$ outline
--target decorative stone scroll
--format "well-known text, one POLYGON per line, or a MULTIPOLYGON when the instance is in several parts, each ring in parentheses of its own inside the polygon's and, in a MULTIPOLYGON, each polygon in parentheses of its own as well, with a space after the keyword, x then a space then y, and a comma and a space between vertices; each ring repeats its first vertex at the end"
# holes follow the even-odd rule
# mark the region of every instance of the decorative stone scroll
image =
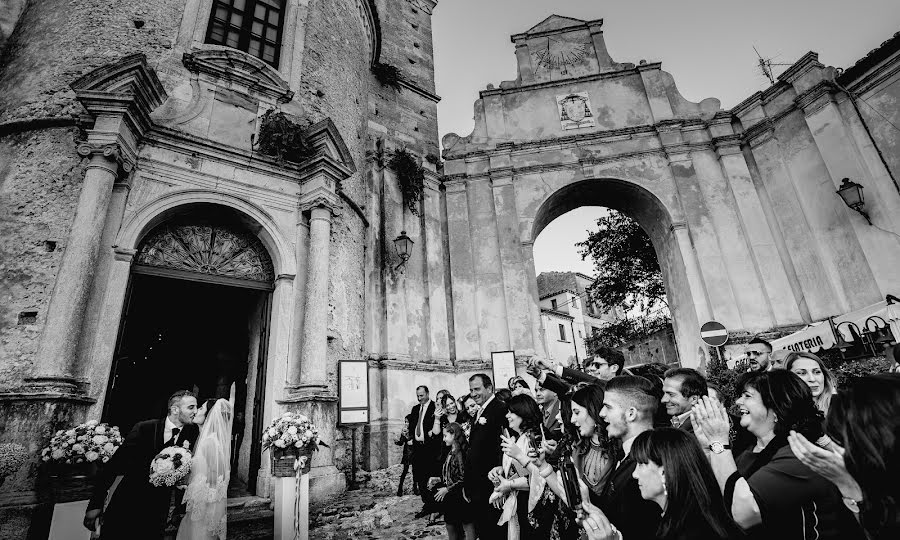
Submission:
POLYGON ((260 240, 251 234, 237 231, 221 226, 199 225, 164 225, 151 233, 142 243, 136 258, 136 264, 153 267, 263 282, 272 282, 275 276, 272 261, 260 240))

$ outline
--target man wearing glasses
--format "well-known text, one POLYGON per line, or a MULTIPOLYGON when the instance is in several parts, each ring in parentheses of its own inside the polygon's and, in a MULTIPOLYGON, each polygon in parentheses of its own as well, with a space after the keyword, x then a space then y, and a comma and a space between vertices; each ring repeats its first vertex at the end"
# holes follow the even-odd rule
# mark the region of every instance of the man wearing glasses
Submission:
POLYGON ((745 352, 749 366, 751 371, 766 371, 771 361, 771 355, 773 348, 771 344, 767 341, 758 337, 754 337, 748 344, 745 352))

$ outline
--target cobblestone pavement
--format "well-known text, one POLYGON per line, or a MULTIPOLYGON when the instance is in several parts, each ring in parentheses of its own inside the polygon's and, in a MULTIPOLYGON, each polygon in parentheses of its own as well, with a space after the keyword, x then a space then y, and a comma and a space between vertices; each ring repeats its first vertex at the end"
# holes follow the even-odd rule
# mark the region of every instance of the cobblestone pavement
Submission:
POLYGON ((347 492, 326 504, 314 506, 311 510, 310 535, 311 540, 338 540, 362 538, 399 540, 446 537, 446 530, 442 521, 429 526, 427 517, 416 519, 414 514, 422 508, 421 498, 412 494, 410 473, 407 478, 404 491, 405 496, 397 497, 396 490, 399 467, 394 467, 367 475, 361 489, 347 492))
POLYGON ((366 489, 357 491, 348 492, 311 516, 310 531, 310 540, 338 540, 364 538, 369 539, 389 539, 396 540, 438 538, 446 538, 446 530, 442 521, 429 526, 427 517, 418 519, 414 517, 416 512, 421 509, 422 503, 420 497, 412 495, 398 497, 366 489))

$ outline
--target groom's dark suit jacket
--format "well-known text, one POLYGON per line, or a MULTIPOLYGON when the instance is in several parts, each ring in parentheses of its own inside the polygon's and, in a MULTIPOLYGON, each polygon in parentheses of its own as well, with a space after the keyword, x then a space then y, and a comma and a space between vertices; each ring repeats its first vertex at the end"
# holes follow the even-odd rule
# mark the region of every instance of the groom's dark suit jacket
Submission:
POLYGON ((643 499, 637 481, 632 475, 636 467, 636 462, 629 453, 619 464, 612 474, 601 495, 598 505, 608 518, 622 533, 622 537, 628 540, 655 540, 661 517, 660 507, 655 502, 643 499))
MULTIPOLYGON (((138 422, 127 436, 124 443, 103 468, 88 506, 89 510, 102 509, 108 491, 117 476, 124 475, 103 515, 101 533, 103 540, 130 539, 162 539, 164 532, 172 488, 152 486, 149 481, 150 465, 153 458, 164 446, 165 419, 138 422)), ((189 450, 193 453, 199 432, 198 425, 186 424, 179 433, 175 444, 181 447, 186 440, 189 445, 189 450)))

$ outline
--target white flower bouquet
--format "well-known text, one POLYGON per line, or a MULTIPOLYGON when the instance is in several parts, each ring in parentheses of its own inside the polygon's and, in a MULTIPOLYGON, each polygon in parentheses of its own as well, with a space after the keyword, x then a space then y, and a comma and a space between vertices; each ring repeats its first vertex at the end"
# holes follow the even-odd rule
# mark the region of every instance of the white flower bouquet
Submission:
POLYGON ((307 454, 316 450, 318 446, 328 446, 319 440, 318 428, 304 415, 288 412, 272 422, 265 430, 262 439, 263 449, 271 448, 285 450, 296 449, 302 454, 307 454))
POLYGON ((174 446, 169 446, 160 451, 153 459, 150 466, 150 475, 149 479, 151 484, 156 487, 160 487, 164 486, 171 487, 175 485, 187 476, 190 471, 191 465, 192 455, 186 447, 174 446))
POLYGON ((41 455, 42 462, 64 465, 95 464, 107 463, 124 441, 118 427, 108 425, 92 420, 70 429, 57 431, 50 441, 49 445, 42 450, 41 455))

